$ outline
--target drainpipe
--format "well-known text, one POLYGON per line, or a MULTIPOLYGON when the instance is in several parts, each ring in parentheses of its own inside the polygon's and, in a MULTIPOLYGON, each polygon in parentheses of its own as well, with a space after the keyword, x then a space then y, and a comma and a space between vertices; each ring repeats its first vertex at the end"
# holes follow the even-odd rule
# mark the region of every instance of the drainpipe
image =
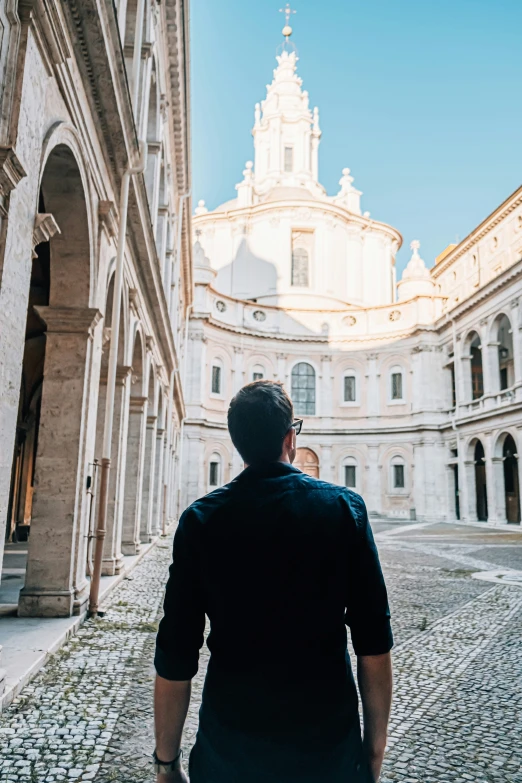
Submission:
POLYGON ((109 355, 104 430, 102 457, 101 462, 98 516, 94 556, 93 573, 90 590, 89 613, 92 618, 98 615, 99 596, 104 542, 106 534, 106 524, 111 458, 114 406, 118 352, 121 301, 123 285, 123 274, 130 180, 134 175, 142 173, 146 166, 146 145, 140 141, 140 157, 137 167, 129 166, 123 176, 121 184, 119 216, 119 228, 112 312, 110 351, 109 355))

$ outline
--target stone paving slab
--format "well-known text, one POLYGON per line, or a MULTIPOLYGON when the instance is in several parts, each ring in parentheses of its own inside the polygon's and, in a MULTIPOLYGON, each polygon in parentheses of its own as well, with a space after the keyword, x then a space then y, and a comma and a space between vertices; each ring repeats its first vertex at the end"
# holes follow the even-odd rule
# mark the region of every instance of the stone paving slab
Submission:
MULTIPOLYGON (((486 562, 451 542, 451 530, 439 544, 417 542, 413 530, 383 539, 377 536, 390 593, 395 635, 395 698, 382 783, 522 783, 520 720, 522 712, 522 589, 472 580, 470 567, 486 562)), ((0 720, 0 781, 50 783, 61 780, 93 781, 103 783, 155 783, 149 760, 153 742, 152 686, 154 677, 152 662, 157 621, 171 552, 169 539, 147 555, 128 580, 123 581, 112 596, 106 617, 99 622, 88 621, 60 653, 55 655, 0 720)), ((183 742, 186 759, 194 741, 208 652, 203 648, 199 671, 193 682, 193 694, 183 742)))

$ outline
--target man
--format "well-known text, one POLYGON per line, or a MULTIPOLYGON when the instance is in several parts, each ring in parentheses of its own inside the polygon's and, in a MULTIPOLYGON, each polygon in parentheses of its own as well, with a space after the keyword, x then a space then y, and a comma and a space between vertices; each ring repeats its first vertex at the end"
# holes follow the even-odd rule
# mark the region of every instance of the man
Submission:
POLYGON ((155 700, 157 783, 183 783, 187 780, 180 763, 180 743, 190 698, 191 680, 198 670, 198 657, 203 641, 206 614, 211 622, 207 644, 211 654, 205 682, 197 738, 189 760, 190 783, 372 783, 378 779, 385 749, 392 688, 391 657, 392 637, 386 590, 364 502, 355 492, 312 478, 292 466, 302 421, 294 421, 292 403, 281 384, 264 380, 246 385, 231 401, 227 421, 232 441, 245 462, 245 470, 229 484, 193 503, 182 515, 175 537, 173 558, 157 640, 155 700), (363 707, 364 737, 361 741, 357 694, 348 656, 346 625, 350 628, 363 707))

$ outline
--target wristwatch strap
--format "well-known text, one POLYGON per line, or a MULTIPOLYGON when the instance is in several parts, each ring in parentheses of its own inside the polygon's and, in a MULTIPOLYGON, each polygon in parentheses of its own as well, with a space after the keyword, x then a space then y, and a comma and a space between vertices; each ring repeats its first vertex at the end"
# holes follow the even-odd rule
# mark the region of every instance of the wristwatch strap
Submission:
POLYGON ((167 762, 160 760, 157 755, 156 750, 154 750, 153 755, 153 761, 156 774, 169 774, 177 770, 178 761, 183 757, 183 752, 181 749, 173 761, 167 762))

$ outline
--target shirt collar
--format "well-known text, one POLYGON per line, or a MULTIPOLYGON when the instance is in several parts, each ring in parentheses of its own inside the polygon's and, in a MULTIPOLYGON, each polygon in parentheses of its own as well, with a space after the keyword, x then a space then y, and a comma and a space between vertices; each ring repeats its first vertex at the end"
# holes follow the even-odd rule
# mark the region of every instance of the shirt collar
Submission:
POLYGON ((250 477, 272 478, 293 473, 301 473, 301 471, 296 467, 289 463, 277 461, 275 462, 267 463, 246 467, 237 478, 240 479, 250 477))

